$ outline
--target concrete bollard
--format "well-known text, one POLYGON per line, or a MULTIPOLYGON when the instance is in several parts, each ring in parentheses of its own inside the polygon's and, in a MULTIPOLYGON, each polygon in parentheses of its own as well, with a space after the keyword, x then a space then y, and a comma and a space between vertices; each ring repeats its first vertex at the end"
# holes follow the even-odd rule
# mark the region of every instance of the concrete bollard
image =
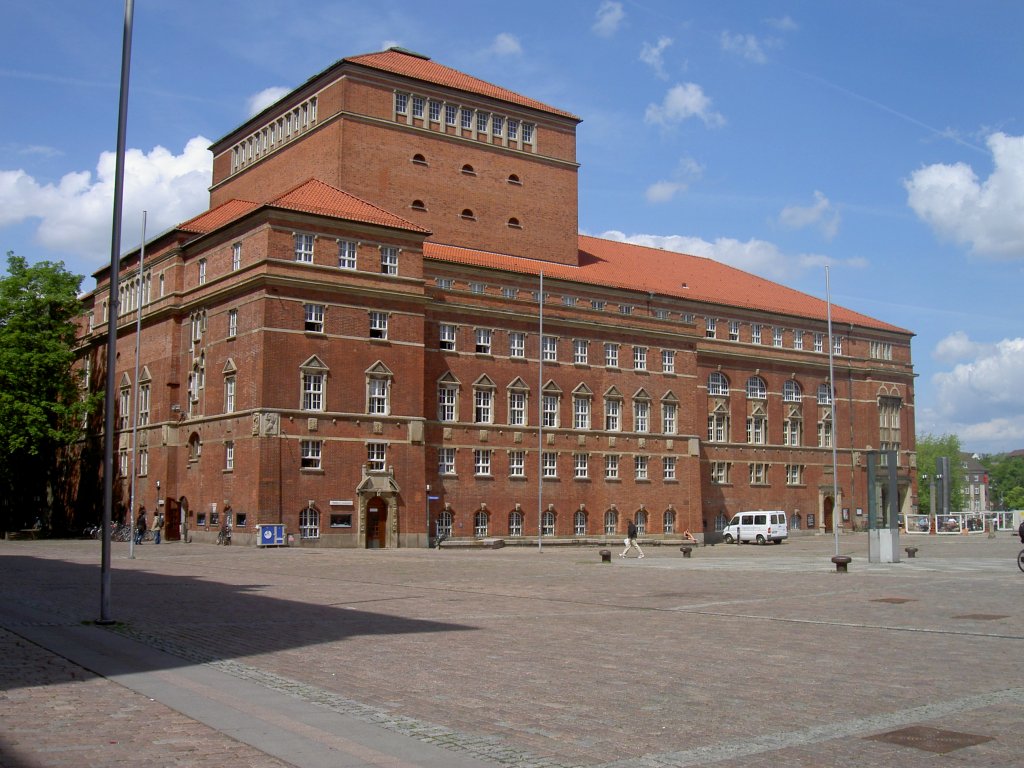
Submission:
POLYGON ((837 555, 832 557, 831 560, 836 566, 836 573, 844 573, 848 572, 848 566, 852 559, 848 556, 837 555))
POLYGON ((915 558, 918 547, 906 547, 905 550, 908 558, 915 558))
POLYGON ((692 546, 688 545, 680 546, 680 550, 682 553, 684 558, 690 558, 692 551, 692 546))
POLYGON ((601 549, 599 552, 601 558, 601 562, 606 563, 611 563, 611 551, 607 549, 601 549))

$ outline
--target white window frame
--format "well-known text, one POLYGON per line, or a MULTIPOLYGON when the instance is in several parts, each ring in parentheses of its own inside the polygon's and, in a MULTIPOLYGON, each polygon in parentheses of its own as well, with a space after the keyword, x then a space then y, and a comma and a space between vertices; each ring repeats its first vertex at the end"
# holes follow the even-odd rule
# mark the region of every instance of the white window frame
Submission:
POLYGON ((605 431, 611 431, 616 432, 621 431, 622 426, 621 413, 622 400, 617 398, 605 398, 604 402, 605 420, 605 431))
POLYGON ((522 478, 526 476, 525 467, 525 462, 526 456, 525 451, 519 450, 514 450, 509 452, 509 477, 518 478, 522 478))
POLYGON ((542 467, 542 477, 546 479, 558 478, 557 469, 557 452, 551 451, 543 451, 541 459, 542 467))
POLYGON ((589 475, 589 454, 585 453, 576 453, 574 456, 574 479, 588 479, 589 475))
MULTIPOLYGON (((663 474, 663 480, 668 481, 673 481, 677 479, 677 461, 675 456, 664 456, 662 460, 663 474)), ((671 531, 666 531, 667 533, 671 531)))
POLYGON ((367 442, 367 472, 385 472, 387 469, 387 458, 386 454, 387 448, 387 443, 377 441, 367 442))
POLYGON ((358 247, 356 242, 347 240, 340 239, 337 241, 338 247, 338 265, 339 269, 348 270, 355 270, 357 267, 357 257, 358 247))
POLYGON ((474 476, 481 477, 490 477, 492 474, 492 449, 487 449, 478 448, 473 449, 474 465, 474 476))
POLYGON ((633 370, 646 371, 647 369, 647 365, 648 347, 634 346, 633 351, 633 370))
POLYGON ((457 325, 446 323, 441 323, 439 329, 439 349, 446 351, 452 351, 456 350, 457 334, 457 325))
POLYGON ((308 303, 304 305, 304 331, 311 333, 324 333, 325 325, 325 305, 321 304, 316 304, 308 303))
POLYGON ((438 453, 438 472, 440 475, 453 476, 456 474, 456 467, 455 463, 456 455, 456 449, 452 447, 441 447, 438 453))
POLYGON ((522 332, 513 331, 509 333, 509 356, 512 358, 525 358, 526 354, 526 334, 522 332))
POLYGON ((305 263, 314 263, 314 258, 315 236, 311 234, 299 233, 294 233, 294 257, 296 262, 305 263))
POLYGON ((573 428, 579 430, 591 430, 591 397, 583 395, 573 395, 573 428))
POLYGON ((588 363, 589 342, 584 339, 573 339, 573 362, 577 365, 587 365, 588 363))
POLYGON ((399 274, 399 248, 392 246, 380 246, 381 270, 381 274, 395 276, 399 274))
POLYGON ((314 439, 304 439, 300 441, 300 448, 301 454, 300 465, 301 469, 312 470, 320 470, 322 467, 322 455, 323 441, 314 439))
POLYGON ((662 372, 668 374, 675 373, 675 350, 662 350, 661 352, 662 372))
POLYGON ((236 377, 232 375, 224 377, 224 413, 234 413, 236 402, 236 377))
POLYGON ((604 345, 605 367, 612 368, 618 368, 619 346, 617 343, 607 342, 604 345))
POLYGON ((494 391, 490 387, 474 387, 474 418, 473 423, 478 424, 490 424, 494 423, 494 391))
POLYGON ((457 384, 443 382, 438 385, 438 421, 445 423, 453 423, 457 421, 458 403, 458 393, 459 389, 457 384))
POLYGON ((492 329, 486 328, 476 328, 474 332, 475 353, 478 354, 490 355, 492 351, 493 333, 492 329))
POLYGON ((542 339, 542 360, 545 362, 558 362, 558 338, 554 336, 549 336, 545 335, 542 339))
POLYGON ((387 312, 371 311, 369 314, 369 337, 372 339, 386 340, 388 337, 388 323, 389 317, 387 312))
POLYGON ((636 480, 641 481, 649 480, 649 457, 645 455, 634 455, 634 475, 636 480))
POLYGON ((607 454, 605 457, 605 461, 604 476, 606 481, 619 479, 619 455, 615 454, 607 454))

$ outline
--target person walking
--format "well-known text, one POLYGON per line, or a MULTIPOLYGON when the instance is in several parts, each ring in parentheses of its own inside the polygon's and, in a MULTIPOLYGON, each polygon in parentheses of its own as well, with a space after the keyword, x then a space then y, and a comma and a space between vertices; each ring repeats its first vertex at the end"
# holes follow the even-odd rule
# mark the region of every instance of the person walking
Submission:
POLYGON ((153 527, 153 540, 156 545, 161 543, 162 530, 164 523, 164 516, 162 512, 158 511, 154 516, 153 527))
POLYGON ((147 523, 145 513, 145 511, 140 511, 136 521, 135 544, 141 544, 147 529, 147 523))
POLYGON ((624 558, 631 548, 635 547, 638 553, 638 559, 642 559, 644 555, 637 541, 638 531, 637 527, 634 521, 630 520, 628 524, 627 535, 624 541, 625 545, 624 551, 619 554, 620 558, 624 558))

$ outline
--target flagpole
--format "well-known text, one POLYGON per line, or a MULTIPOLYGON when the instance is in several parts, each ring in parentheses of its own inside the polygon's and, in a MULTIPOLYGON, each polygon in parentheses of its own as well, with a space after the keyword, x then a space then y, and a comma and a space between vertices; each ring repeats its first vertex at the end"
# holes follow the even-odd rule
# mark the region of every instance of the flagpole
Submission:
POLYGON ((103 472, 104 489, 103 534, 101 557, 100 623, 107 624, 113 623, 109 612, 111 573, 110 561, 113 496, 113 452, 115 419, 116 353, 117 322, 119 313, 118 288, 123 191, 131 44, 133 20, 133 0, 125 0, 125 6, 115 170, 111 251, 109 282, 107 343, 103 472))

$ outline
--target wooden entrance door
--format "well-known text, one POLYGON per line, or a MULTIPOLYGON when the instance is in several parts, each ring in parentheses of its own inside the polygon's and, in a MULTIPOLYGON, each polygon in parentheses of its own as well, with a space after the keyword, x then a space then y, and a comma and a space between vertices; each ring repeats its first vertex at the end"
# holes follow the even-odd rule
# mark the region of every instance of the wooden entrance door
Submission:
POLYGON ((367 509, 367 519, 366 548, 386 548, 387 505, 382 498, 376 497, 369 502, 367 509))
POLYGON ((831 496, 824 498, 823 511, 823 524, 825 532, 832 532, 833 528, 834 500, 831 496))

